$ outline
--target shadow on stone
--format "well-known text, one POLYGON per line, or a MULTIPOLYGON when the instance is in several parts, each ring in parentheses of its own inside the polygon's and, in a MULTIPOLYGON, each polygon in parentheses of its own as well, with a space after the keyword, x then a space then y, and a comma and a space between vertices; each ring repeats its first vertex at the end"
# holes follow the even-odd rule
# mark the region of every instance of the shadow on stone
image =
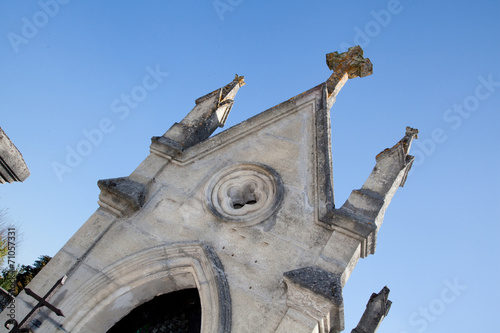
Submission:
POLYGON ((201 324, 201 307, 200 300, 197 289, 185 289, 156 297, 133 310, 110 329, 107 333, 164 333, 168 332, 185 333, 196 333, 200 332, 201 324))

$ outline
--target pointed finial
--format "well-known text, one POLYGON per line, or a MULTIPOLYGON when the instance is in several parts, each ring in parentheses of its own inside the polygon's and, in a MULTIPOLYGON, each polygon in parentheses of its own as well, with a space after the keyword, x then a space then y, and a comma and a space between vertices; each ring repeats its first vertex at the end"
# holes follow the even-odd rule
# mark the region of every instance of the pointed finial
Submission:
POLYGON ((418 129, 417 129, 407 126, 405 135, 402 139, 401 141, 403 145, 403 147, 405 154, 408 154, 413 139, 418 139, 418 133, 419 133, 418 129))
POLYGON ((407 126, 406 129, 406 135, 407 137, 411 137, 415 139, 418 139, 418 133, 419 133, 418 129, 417 129, 407 126))
POLYGON ((209 138, 216 129, 223 126, 234 103, 234 99, 240 87, 245 85, 244 76, 240 76, 236 74, 234 78, 230 83, 199 98, 195 102, 195 106, 184 118, 180 123, 176 123, 161 137, 152 137, 151 151, 161 156, 175 156, 182 153, 182 151, 203 141, 209 138))
POLYGON ((237 74, 235 74, 235 77, 233 81, 239 82, 238 83, 240 87, 246 84, 244 81, 244 76, 240 76, 237 74))
POLYGON ((351 331, 351 333, 375 333, 384 318, 388 315, 392 302, 388 298, 390 290, 385 286, 378 294, 374 293, 371 296, 366 306, 365 312, 363 314, 361 319, 356 328, 351 331))

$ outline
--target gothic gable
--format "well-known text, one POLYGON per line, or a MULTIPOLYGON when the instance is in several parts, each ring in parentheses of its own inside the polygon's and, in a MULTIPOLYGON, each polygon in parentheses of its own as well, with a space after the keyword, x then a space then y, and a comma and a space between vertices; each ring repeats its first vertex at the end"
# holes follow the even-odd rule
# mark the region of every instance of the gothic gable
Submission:
MULTIPOLYGON (((339 209, 334 205, 329 112, 340 90, 348 79, 370 75, 373 67, 358 46, 348 52, 327 54, 327 64, 334 72, 327 81, 211 138, 212 133, 224 124, 234 104, 236 94, 244 84, 244 78, 237 75, 230 83, 196 100, 194 108, 179 123, 175 123, 165 134, 152 138, 149 155, 130 176, 99 181, 99 208, 31 283, 30 288, 39 292, 48 291, 53 281, 66 273, 67 281, 50 300, 66 314, 65 319, 46 309, 35 316, 43 323, 37 332, 105 332, 131 313, 159 296, 181 290, 197 288, 201 305, 201 332, 341 332, 344 328, 342 290, 358 260, 375 252, 376 238, 386 209, 398 187, 403 185, 413 160, 408 151, 417 131, 409 127, 401 142, 377 155, 375 168, 361 189, 355 190, 339 209)), ((18 315, 26 315, 35 304, 25 292, 16 298, 18 315)))

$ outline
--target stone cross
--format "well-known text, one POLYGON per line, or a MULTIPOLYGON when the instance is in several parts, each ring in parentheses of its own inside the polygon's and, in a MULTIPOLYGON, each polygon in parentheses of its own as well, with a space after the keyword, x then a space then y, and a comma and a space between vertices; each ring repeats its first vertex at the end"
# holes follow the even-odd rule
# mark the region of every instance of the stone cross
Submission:
POLYGON ((329 68, 333 73, 327 81, 327 86, 329 98, 334 98, 338 93, 347 80, 352 78, 370 76, 373 72, 373 65, 369 59, 363 57, 363 51, 360 46, 355 46, 348 49, 348 51, 340 54, 338 52, 328 53, 326 56, 326 61, 329 68))
POLYGON ((9 333, 31 333, 31 330, 27 328, 22 328, 23 325, 30 321, 43 306, 47 307, 50 310, 55 313, 59 316, 64 316, 61 310, 57 308, 51 304, 47 301, 64 283, 67 277, 65 274, 61 279, 58 280, 50 290, 46 293, 44 297, 40 297, 29 288, 24 288, 26 294, 36 299, 38 303, 26 316, 19 324, 15 319, 10 319, 5 323, 5 327, 9 329, 12 324, 14 326, 9 333))

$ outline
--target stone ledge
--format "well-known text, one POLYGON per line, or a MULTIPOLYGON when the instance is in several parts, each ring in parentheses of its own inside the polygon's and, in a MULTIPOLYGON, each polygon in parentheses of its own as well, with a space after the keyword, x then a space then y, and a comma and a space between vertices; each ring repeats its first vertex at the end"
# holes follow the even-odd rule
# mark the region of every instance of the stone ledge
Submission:
POLYGON ((162 157, 169 159, 182 155, 183 149, 182 145, 176 141, 168 138, 155 136, 151 138, 150 152, 162 157))
POLYGON ((297 284, 327 299, 336 305, 341 306, 343 302, 342 293, 342 289, 340 283, 340 277, 335 274, 314 266, 302 268, 283 273, 284 275, 289 281, 297 284))
POLYGON ((113 214, 119 217, 127 216, 140 209, 144 203, 146 188, 144 184, 131 180, 127 177, 120 178, 116 178, 103 180, 98 180, 98 185, 101 190, 98 203, 103 208, 109 211, 113 214))
POLYGON ((311 266, 289 271, 284 273, 284 280, 287 286, 287 305, 305 315, 318 321, 319 332, 341 332, 344 328, 344 320, 343 301, 341 281, 339 275, 332 273, 315 266, 311 266))

